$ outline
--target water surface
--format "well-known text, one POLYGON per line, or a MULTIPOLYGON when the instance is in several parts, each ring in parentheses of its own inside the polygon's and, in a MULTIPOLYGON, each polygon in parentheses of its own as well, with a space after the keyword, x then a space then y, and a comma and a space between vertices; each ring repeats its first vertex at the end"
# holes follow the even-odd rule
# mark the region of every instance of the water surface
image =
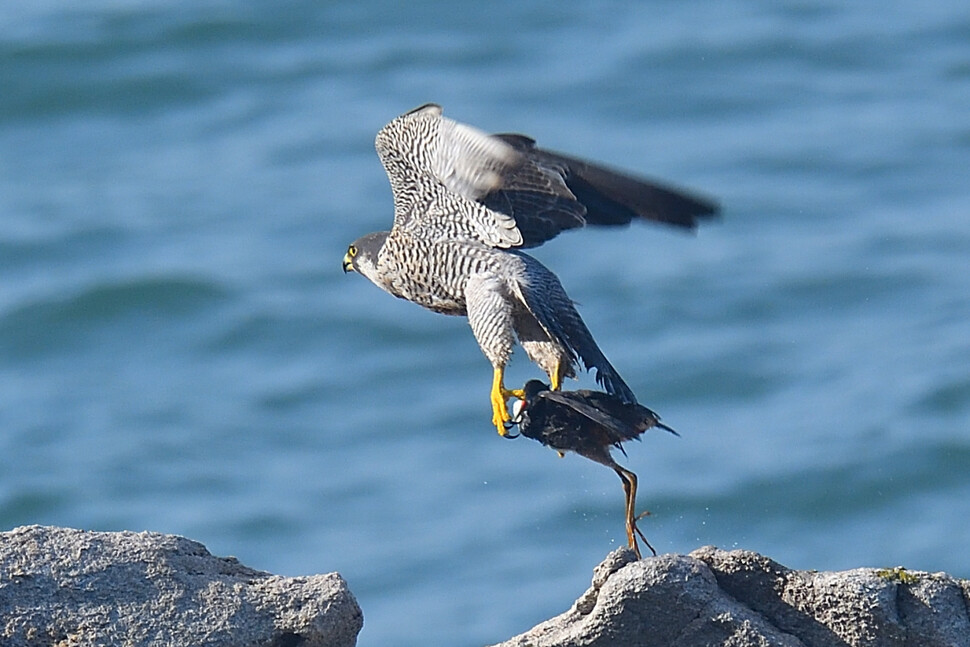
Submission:
MULTIPOLYGON (((489 369, 464 320, 438 316, 392 298, 338 267, 348 241, 390 223, 391 198, 371 141, 385 121, 426 101, 440 102, 449 115, 493 131, 523 131, 546 145, 702 190, 722 201, 724 218, 693 236, 648 226, 565 234, 534 253, 562 278, 601 346, 641 398, 683 435, 648 434, 624 462, 640 475, 644 531, 661 552, 686 552, 705 544, 759 550, 792 567, 824 569, 897 565, 970 577, 970 372, 970 191, 970 12, 963 3, 750 3, 500 2, 473 8, 442 2, 276 3, 100 1, 75 2, 16 3, 0 17, 0 420, 0 527, 38 523, 106 530, 152 530, 186 535, 258 569, 293 575, 337 570, 347 578, 366 615, 360 645, 483 644, 502 640, 570 607, 607 551, 624 542, 620 481, 609 470, 571 455, 564 459, 528 440, 500 440, 489 423, 489 369)), ((521 353, 509 371, 512 384, 537 375, 521 353)))

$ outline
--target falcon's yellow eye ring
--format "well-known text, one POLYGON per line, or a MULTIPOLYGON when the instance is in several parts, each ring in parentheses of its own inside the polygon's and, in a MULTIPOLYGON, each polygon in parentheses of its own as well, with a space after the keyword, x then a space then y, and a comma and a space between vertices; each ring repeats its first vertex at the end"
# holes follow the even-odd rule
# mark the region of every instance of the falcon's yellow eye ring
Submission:
POLYGON ((348 249, 348 255, 352 258, 356 256, 358 251, 355 245, 350 245, 348 249))

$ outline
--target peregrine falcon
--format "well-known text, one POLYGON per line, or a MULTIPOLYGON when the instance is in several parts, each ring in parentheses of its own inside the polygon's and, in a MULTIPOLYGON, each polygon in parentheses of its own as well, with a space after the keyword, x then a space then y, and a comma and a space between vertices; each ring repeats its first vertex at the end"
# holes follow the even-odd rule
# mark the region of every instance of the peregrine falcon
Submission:
POLYGON ((391 121, 377 133, 375 147, 390 182, 395 209, 392 230, 367 234, 350 245, 343 260, 344 272, 356 271, 392 295, 444 314, 467 316, 474 336, 493 368, 491 403, 495 428, 504 436, 509 418, 507 400, 524 394, 506 389, 502 380, 516 338, 530 359, 547 374, 554 390, 559 388, 563 377, 574 377, 577 363, 595 372, 597 383, 624 402, 635 403, 636 397, 599 348, 554 273, 520 249, 537 246, 566 230, 590 225, 624 225, 639 217, 690 229, 717 212, 715 203, 574 158, 539 148, 531 138, 516 134, 492 135, 442 116, 442 107, 428 103, 391 121))
POLYGON ((562 456, 564 452, 571 451, 613 469, 622 480, 625 497, 625 516, 628 544, 639 559, 641 555, 636 539, 637 534, 655 556, 655 551, 637 526, 636 504, 637 476, 615 462, 611 455, 611 448, 616 448, 626 455, 621 443, 638 438, 646 429, 659 428, 679 436, 675 430, 662 423, 656 413, 638 404, 627 403, 607 393, 585 390, 552 392, 547 385, 537 380, 531 380, 524 385, 524 399, 513 405, 513 420, 522 434, 556 450, 562 456))

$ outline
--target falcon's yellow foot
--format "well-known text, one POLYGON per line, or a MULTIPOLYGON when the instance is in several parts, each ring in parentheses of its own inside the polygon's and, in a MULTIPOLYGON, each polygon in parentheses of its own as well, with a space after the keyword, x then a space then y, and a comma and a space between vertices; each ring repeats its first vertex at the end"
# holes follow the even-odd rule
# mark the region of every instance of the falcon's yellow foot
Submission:
POLYGON ((492 421, 501 437, 507 436, 509 432, 505 425, 512 420, 506 405, 507 398, 514 397, 524 400, 524 391, 520 389, 514 390, 505 389, 503 382, 504 371, 500 368, 496 368, 494 372, 493 383, 490 396, 493 414, 492 421))
POLYGON ((492 422, 500 436, 507 436, 509 432, 505 425, 512 419, 508 412, 505 401, 499 393, 493 392, 491 399, 493 414, 492 422))

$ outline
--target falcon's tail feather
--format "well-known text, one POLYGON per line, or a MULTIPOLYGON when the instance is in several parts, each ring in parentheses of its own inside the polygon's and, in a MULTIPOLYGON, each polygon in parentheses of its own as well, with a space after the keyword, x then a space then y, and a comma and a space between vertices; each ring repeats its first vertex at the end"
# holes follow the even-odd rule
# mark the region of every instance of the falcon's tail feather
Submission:
POLYGON ((562 345, 570 354, 574 361, 581 361, 587 371, 595 370, 595 379, 607 392, 628 403, 637 403, 635 395, 602 352, 557 278, 553 273, 535 259, 521 252, 509 251, 524 260, 528 278, 527 282, 517 285, 520 296, 540 325, 550 337, 562 345))
POLYGON ((610 394, 618 397, 625 402, 632 404, 638 403, 632 391, 595 343, 590 332, 579 317, 577 312, 575 322, 565 330, 569 348, 579 356, 587 370, 596 370, 595 379, 610 394))

